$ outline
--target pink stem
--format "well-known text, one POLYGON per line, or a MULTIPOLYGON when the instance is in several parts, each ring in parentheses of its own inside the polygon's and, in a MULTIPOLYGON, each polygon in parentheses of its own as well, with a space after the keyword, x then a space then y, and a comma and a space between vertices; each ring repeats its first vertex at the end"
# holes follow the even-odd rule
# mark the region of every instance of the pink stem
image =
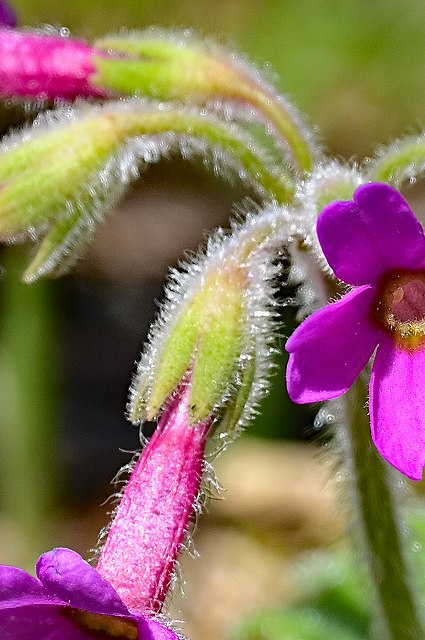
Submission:
POLYGON ((45 100, 58 98, 71 99, 78 97, 103 97, 108 95, 92 85, 89 78, 96 71, 91 59, 97 55, 108 55, 79 41, 65 37, 51 36, 28 32, 21 32, 0 27, 0 98, 21 98, 45 100))
POLYGON ((190 388, 187 384, 177 395, 159 421, 157 429, 140 456, 126 486, 97 565, 98 572, 111 583, 129 609, 145 614, 160 612, 172 579, 175 564, 189 524, 202 479, 205 444, 211 423, 211 419, 193 426, 188 425, 188 408, 190 388))

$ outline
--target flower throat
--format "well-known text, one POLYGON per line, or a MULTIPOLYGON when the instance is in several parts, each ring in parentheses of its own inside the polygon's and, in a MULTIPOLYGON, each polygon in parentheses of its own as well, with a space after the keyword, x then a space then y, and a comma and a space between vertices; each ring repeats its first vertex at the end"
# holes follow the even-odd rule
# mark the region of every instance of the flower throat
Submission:
POLYGON ((386 278, 377 298, 376 315, 377 322, 393 335, 397 341, 399 347, 412 351, 422 347, 425 343, 425 271, 396 273, 386 278))

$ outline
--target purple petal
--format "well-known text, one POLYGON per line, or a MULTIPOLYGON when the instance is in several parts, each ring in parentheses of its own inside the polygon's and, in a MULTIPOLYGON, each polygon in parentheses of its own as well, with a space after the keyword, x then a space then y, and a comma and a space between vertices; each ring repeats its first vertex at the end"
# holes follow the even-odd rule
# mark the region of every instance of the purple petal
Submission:
POLYGON ((319 310, 306 319, 295 331, 287 342, 286 349, 290 354, 287 370, 287 384, 288 392, 292 400, 298 403, 308 403, 321 401, 336 397, 347 391, 368 361, 378 343, 380 332, 369 320, 370 308, 376 293, 373 288, 366 286, 352 290, 340 300, 319 310))
POLYGON ((75 552, 68 549, 59 548, 43 554, 37 564, 37 575, 40 581, 48 591, 73 607, 94 613, 113 615, 128 615, 129 612, 111 585, 92 567, 75 552))
POLYGON ((407 476, 414 480, 420 480, 425 462, 425 349, 409 352, 398 348, 389 336, 385 336, 380 342, 375 359, 370 385, 370 410, 372 438, 380 454, 391 464, 407 476))
POLYGON ((329 264, 338 278, 347 283, 354 285, 373 283, 387 271, 397 269, 417 269, 425 264, 425 239, 422 227, 399 192, 386 184, 372 183, 363 186, 356 190, 353 202, 336 202, 325 207, 318 219, 317 228, 318 237, 329 264))
POLYGON ((54 603, 60 601, 46 591, 38 580, 20 569, 8 566, 0 566, 0 610, 20 606, 27 604, 54 603))
POLYGON ((66 613, 66 608, 49 605, 36 605, 8 610, 0 610, 0 637, 4 640, 100 640, 99 634, 77 626, 72 619, 66 613))
POLYGON ((179 636, 170 629, 159 622, 155 620, 151 619, 152 620, 146 619, 138 622, 139 640, 179 640, 179 636))
POLYGON ((16 27, 17 21, 16 13, 9 4, 4 0, 0 0, 0 26, 16 27))

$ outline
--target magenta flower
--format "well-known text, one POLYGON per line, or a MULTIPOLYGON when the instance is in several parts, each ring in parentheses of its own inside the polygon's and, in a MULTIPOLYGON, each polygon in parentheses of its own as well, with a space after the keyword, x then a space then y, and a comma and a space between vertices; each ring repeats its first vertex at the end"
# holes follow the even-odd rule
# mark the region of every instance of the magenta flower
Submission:
POLYGON ((75 552, 68 549, 55 549, 41 556, 37 564, 37 574, 36 578, 17 568, 5 566, 0 566, 0 637, 5 640, 107 640, 114 638, 121 640, 179 640, 173 631, 157 621, 134 612, 130 612, 111 585, 93 568, 75 552))
MULTIPOLYGON (((43 100, 60 98, 71 99, 78 97, 105 97, 107 93, 97 89, 90 80, 96 72, 93 61, 94 57, 108 55, 80 41, 69 38, 0 28, 0 97, 33 98, 43 100)), ((1 24, 1 9, 4 5, 0 4, 0 26, 1 24)))
POLYGON ((300 325, 287 342, 286 348, 290 355, 287 371, 287 384, 290 397, 297 403, 316 402, 338 397, 348 390, 367 363, 377 347, 370 384, 370 416, 373 441, 383 457, 408 477, 419 481, 425 461, 425 239, 422 227, 400 194, 386 184, 374 183, 362 186, 356 191, 352 202, 336 202, 325 207, 318 220, 317 234, 324 253, 337 278, 353 286, 352 290, 339 300, 315 312, 300 325))
POLYGON ((10 566, 0 566, 0 638, 6 640, 138 640, 179 640, 179 636, 157 618, 171 583, 176 561, 190 522, 202 478, 205 445, 211 420, 189 426, 189 409, 190 387, 188 381, 178 389, 159 421, 157 429, 140 456, 126 485, 95 569, 70 549, 56 549, 41 556, 37 565, 37 578, 33 578, 23 571, 10 566))
POLYGON ((0 26, 15 27, 17 23, 17 18, 15 13, 9 3, 4 0, 0 0, 0 26))

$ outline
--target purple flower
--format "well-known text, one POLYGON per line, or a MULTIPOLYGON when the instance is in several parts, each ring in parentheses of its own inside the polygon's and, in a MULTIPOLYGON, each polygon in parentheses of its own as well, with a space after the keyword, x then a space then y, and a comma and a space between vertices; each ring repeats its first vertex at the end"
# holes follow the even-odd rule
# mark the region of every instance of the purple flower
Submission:
POLYGON ((377 348, 370 383, 370 416, 373 441, 383 457, 408 477, 419 481, 425 461, 425 239, 422 227, 400 194, 386 184, 375 183, 362 186, 355 193, 352 202, 336 202, 327 206, 318 218, 317 229, 319 241, 335 276, 354 288, 344 297, 313 314, 302 323, 288 340, 286 348, 290 355, 287 371, 287 383, 289 394, 294 401, 300 403, 318 402, 337 397, 347 391, 377 348))
POLYGON ((0 26, 15 27, 17 23, 17 18, 15 13, 11 6, 4 0, 0 0, 0 26))
POLYGON ((6 566, 0 566, 0 637, 4 640, 107 640, 113 638, 120 640, 179 640, 173 631, 154 619, 129 611, 111 585, 93 568, 74 551, 58 548, 42 555, 37 564, 37 574, 36 578, 17 568, 6 566))
POLYGON ((55 549, 41 556, 37 564, 37 579, 19 569, 0 565, 0 640, 142 640, 178 640, 179 636, 157 619, 170 586, 175 566, 193 511, 202 478, 205 445, 212 419, 189 426, 190 380, 185 380, 175 392, 159 421, 157 429, 137 461, 122 495, 95 570, 75 552, 68 549, 55 549))

